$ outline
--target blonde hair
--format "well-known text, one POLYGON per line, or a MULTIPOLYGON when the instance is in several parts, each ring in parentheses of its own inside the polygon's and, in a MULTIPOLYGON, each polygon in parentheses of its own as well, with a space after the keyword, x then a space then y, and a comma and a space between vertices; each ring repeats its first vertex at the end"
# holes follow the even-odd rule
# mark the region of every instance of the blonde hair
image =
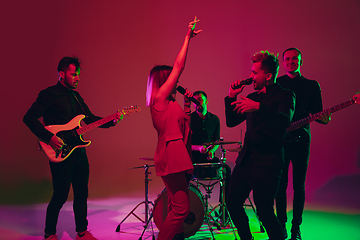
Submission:
POLYGON ((150 106, 152 103, 153 96, 155 95, 161 86, 165 83, 171 72, 173 68, 173 67, 165 65, 156 65, 150 72, 148 77, 146 95, 146 106, 150 106))

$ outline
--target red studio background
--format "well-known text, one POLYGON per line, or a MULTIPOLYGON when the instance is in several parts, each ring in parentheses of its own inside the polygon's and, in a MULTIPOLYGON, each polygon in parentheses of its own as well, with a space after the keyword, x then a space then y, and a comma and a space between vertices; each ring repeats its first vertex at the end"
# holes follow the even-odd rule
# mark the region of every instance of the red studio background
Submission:
MULTIPOLYGON (((324 109, 349 100, 360 88, 359 74, 360 36, 358 28, 360 24, 360 2, 356 0, 280 1, 187 1, 142 1, 138 0, 130 1, 68 1, 14 1, 3 2, 0 12, 1 26, 1 82, 0 107, 1 116, 0 155, 0 204, 48 202, 51 195, 51 180, 47 157, 38 149, 37 139, 23 123, 22 118, 41 90, 57 82, 56 68, 59 60, 66 55, 77 55, 83 62, 78 90, 94 113, 105 117, 126 106, 138 105, 142 111, 126 117, 115 128, 94 130, 83 136, 93 142, 87 149, 90 165, 90 198, 106 198, 116 196, 142 195, 144 190, 144 170, 130 168, 154 163, 138 159, 153 156, 157 139, 145 101, 146 82, 149 71, 156 64, 172 65, 184 39, 188 24, 196 15, 200 20, 196 27, 204 31, 191 41, 187 62, 179 84, 193 91, 202 90, 207 92, 209 99, 209 110, 219 116, 221 121, 221 135, 225 141, 240 141, 245 133, 245 124, 230 129, 225 126, 224 102, 230 83, 237 79, 244 79, 250 75, 251 57, 256 51, 265 50, 281 54, 286 48, 297 47, 302 51, 304 63, 300 71, 305 77, 316 80, 321 84, 324 109)), ((327 126, 311 123, 312 133, 311 155, 306 185, 307 203, 360 207, 360 147, 359 132, 360 106, 356 104, 333 114, 331 122, 327 126)), ((160 193, 163 186, 160 178, 155 176, 155 170, 151 168, 152 173, 149 191, 160 193)), ((226 159, 233 168, 236 154, 229 151, 226 159)), ((253 88, 249 85, 243 95, 253 92, 253 88)), ((285 74, 281 65, 279 75, 285 74)), ((182 95, 176 97, 182 104, 182 95)))

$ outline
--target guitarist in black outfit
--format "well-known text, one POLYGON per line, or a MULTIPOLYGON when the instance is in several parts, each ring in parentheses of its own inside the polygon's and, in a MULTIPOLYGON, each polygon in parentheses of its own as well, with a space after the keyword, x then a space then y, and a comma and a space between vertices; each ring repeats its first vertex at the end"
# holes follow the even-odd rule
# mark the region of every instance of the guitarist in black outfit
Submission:
MULTIPOLYGON (((305 183, 306 175, 310 153, 310 140, 311 142, 310 123, 289 133, 285 143, 285 166, 280 183, 276 199, 276 208, 278 218, 284 230, 285 240, 287 237, 286 225, 287 217, 286 211, 287 205, 287 196, 286 192, 288 181, 288 173, 290 160, 293 168, 293 188, 294 192, 293 209, 293 216, 291 232, 291 240, 301 240, 300 227, 302 220, 302 216, 305 200, 305 183)), ((283 56, 283 66, 287 74, 277 79, 277 83, 281 86, 294 92, 296 97, 295 113, 292 122, 308 117, 310 114, 314 114, 322 111, 323 109, 320 85, 317 81, 307 79, 301 75, 300 68, 303 62, 301 52, 295 48, 289 48, 284 51, 283 56)), ((322 114, 317 121, 322 124, 327 124, 331 119, 329 114, 322 114)))
MULTIPOLYGON (((37 137, 48 142, 53 149, 61 149, 64 145, 63 140, 44 128, 38 118, 42 117, 45 125, 62 125, 67 123, 76 116, 82 114, 86 115, 84 122, 89 124, 102 118, 94 115, 90 110, 78 92, 74 91, 77 87, 79 81, 80 67, 80 63, 77 57, 65 57, 59 61, 57 70, 59 77, 58 83, 41 91, 36 100, 24 116, 23 121, 37 137)), ((89 165, 86 153, 85 148, 78 148, 73 151, 71 155, 63 161, 56 163, 49 161, 51 171, 53 187, 53 195, 50 202, 47 207, 45 229, 45 239, 53 239, 57 240, 56 231, 56 227, 60 210, 67 199, 71 183, 73 188, 74 198, 73 206, 75 218, 76 230, 77 234, 76 239, 95 239, 87 229, 87 201, 88 193, 89 165)), ((122 113, 118 112, 115 120, 107 123, 101 126, 103 128, 108 128, 117 124, 123 117, 122 113)))

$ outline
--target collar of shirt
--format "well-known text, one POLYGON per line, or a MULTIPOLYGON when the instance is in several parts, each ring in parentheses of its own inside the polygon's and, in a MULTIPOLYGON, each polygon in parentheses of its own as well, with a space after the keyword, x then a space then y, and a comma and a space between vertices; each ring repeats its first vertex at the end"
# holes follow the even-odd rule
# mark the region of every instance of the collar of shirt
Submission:
POLYGON ((71 94, 75 91, 66 87, 61 83, 58 81, 57 86, 57 88, 61 90, 62 92, 71 94))
POLYGON ((259 94, 262 93, 266 93, 267 91, 266 90, 266 86, 264 86, 261 90, 257 90, 258 95, 259 94))
POLYGON ((270 85, 264 86, 264 88, 262 89, 257 91, 258 94, 265 93, 269 92, 269 90, 270 92, 272 88, 276 85, 278 84, 275 83, 270 85))
POLYGON ((199 114, 197 111, 192 112, 200 119, 203 119, 204 121, 204 119, 209 117, 209 113, 208 115, 209 112, 208 111, 205 115, 201 116, 199 114))

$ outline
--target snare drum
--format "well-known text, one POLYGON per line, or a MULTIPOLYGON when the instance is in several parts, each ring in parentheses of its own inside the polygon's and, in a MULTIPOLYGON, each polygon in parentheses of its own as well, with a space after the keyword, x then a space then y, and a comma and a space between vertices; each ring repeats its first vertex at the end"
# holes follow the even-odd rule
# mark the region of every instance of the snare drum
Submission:
POLYGON ((195 163, 194 165, 193 163, 194 170, 193 174, 196 179, 201 180, 220 180, 222 177, 222 170, 223 168, 221 163, 195 163))
MULTIPOLYGON (((187 238, 193 235, 198 231, 201 226, 203 222, 205 210, 204 207, 205 206, 204 202, 204 198, 201 192, 197 187, 190 183, 189 188, 190 209, 190 213, 184 221, 183 225, 185 238, 187 238)), ((159 230, 161 228, 162 224, 167 215, 168 198, 166 189, 165 187, 155 201, 153 211, 153 215, 154 221, 159 230)))

